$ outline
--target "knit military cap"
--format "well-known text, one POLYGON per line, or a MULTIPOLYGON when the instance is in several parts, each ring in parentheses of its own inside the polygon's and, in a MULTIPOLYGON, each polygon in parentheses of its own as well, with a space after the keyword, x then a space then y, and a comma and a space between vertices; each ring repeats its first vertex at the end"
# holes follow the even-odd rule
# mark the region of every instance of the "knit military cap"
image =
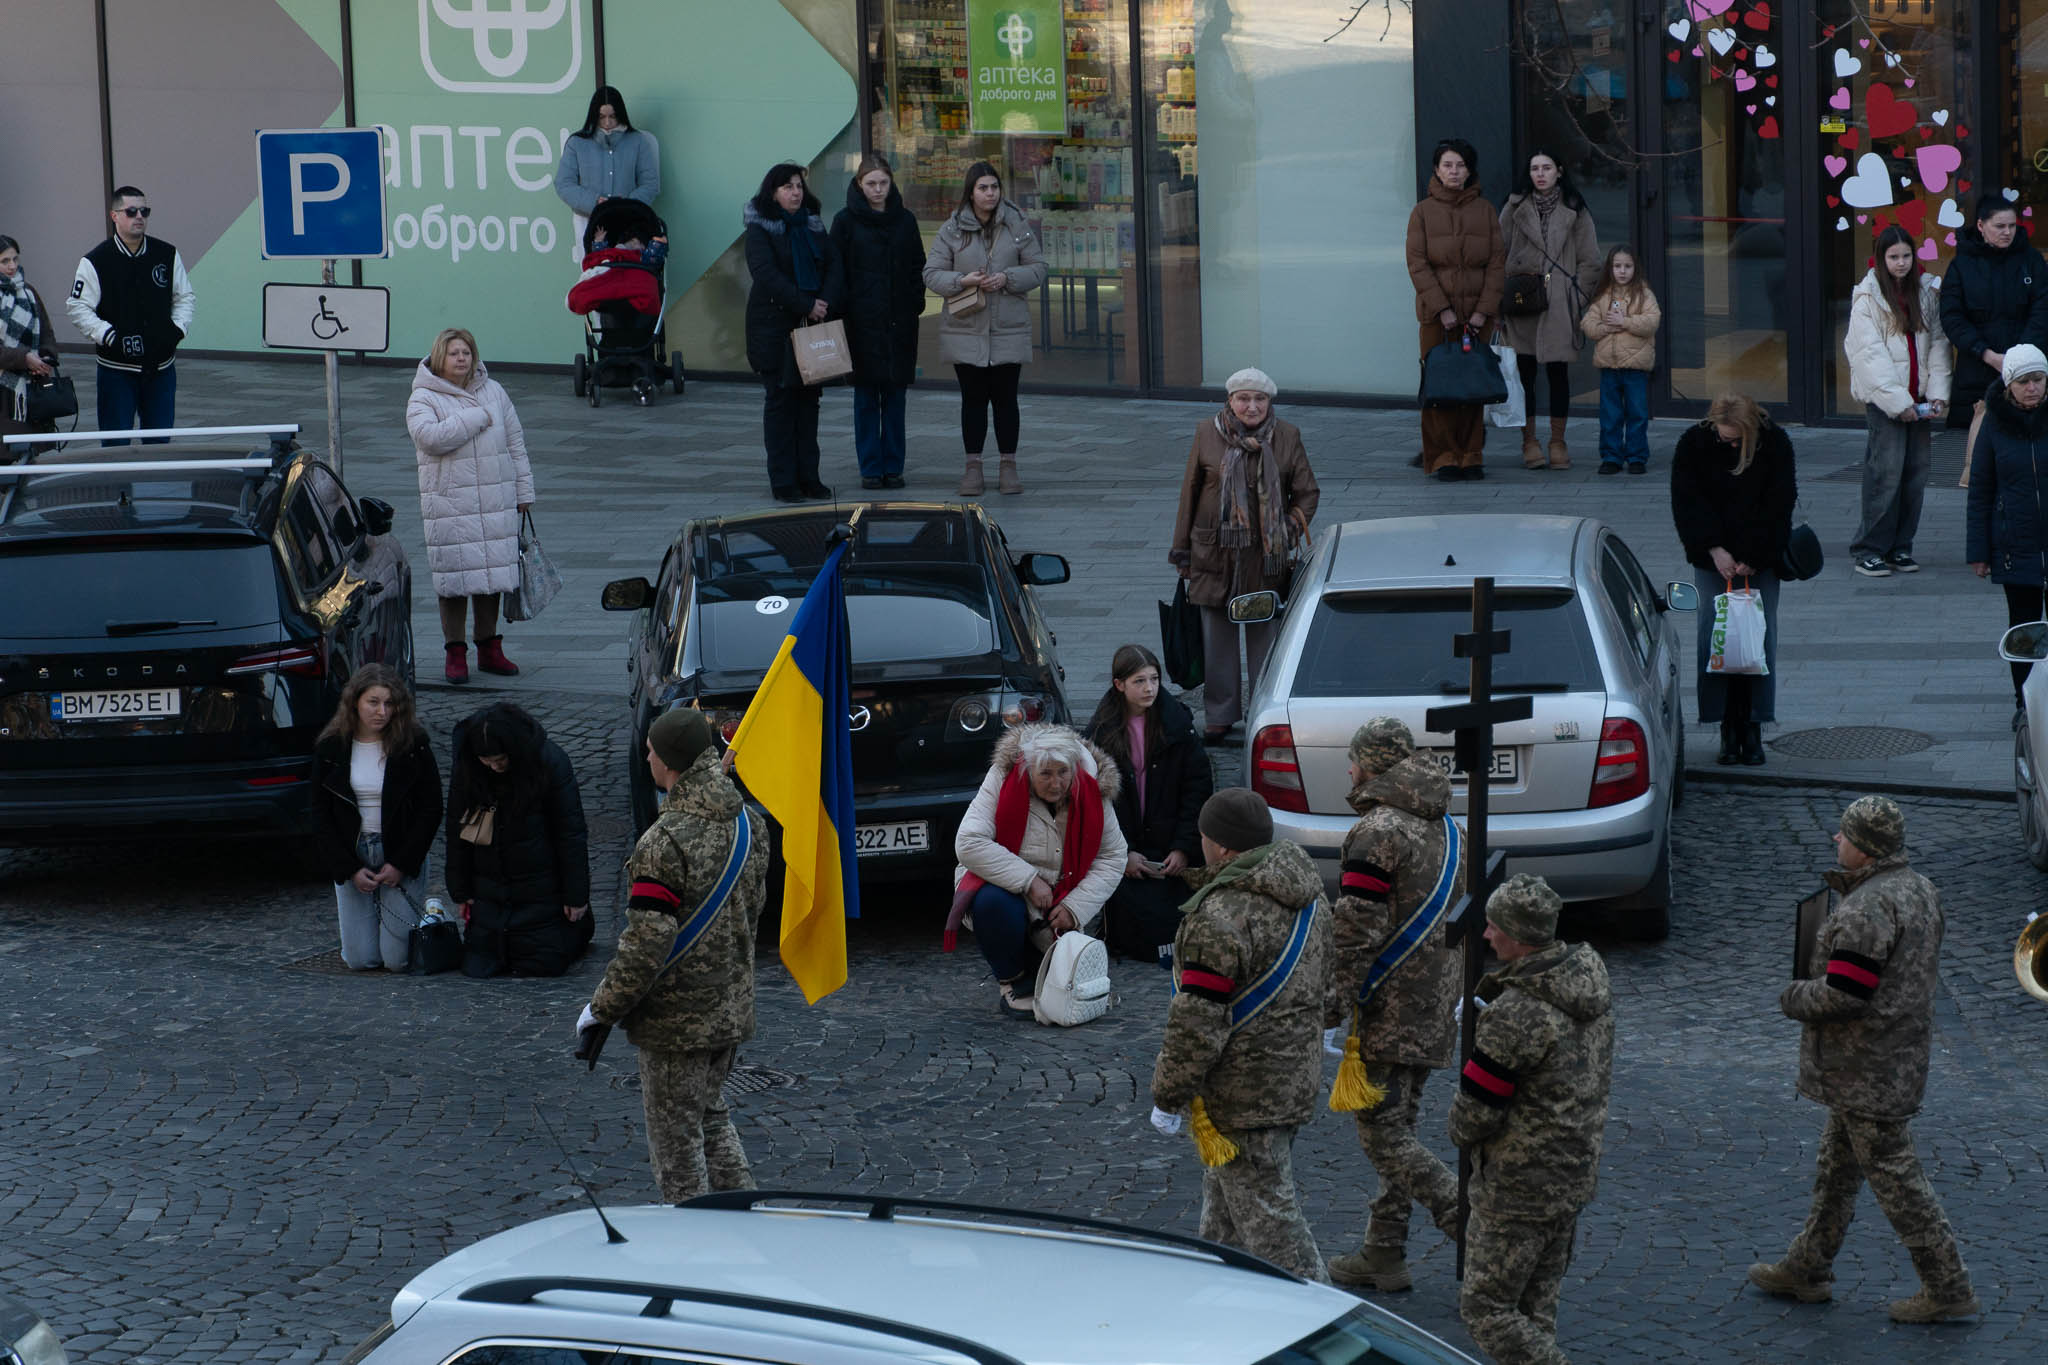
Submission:
POLYGON ((656 756, 667 767, 679 772, 688 768, 702 752, 713 745, 713 735, 709 722, 698 710, 683 708, 666 712, 655 720, 648 730, 648 738, 656 756))
POLYGON ((1201 833, 1225 849, 1240 853, 1272 843, 1274 835, 1272 816, 1266 801, 1250 789, 1238 787, 1220 789, 1207 799, 1198 815, 1198 827, 1201 833))
POLYGON ((1901 808, 1888 797, 1872 795, 1860 798, 1848 806, 1841 819, 1841 834, 1866 854, 1874 858, 1884 858, 1900 852, 1904 847, 1905 823, 1901 808))
POLYGON ((1360 726, 1351 738, 1348 755, 1364 774, 1377 775, 1385 772, 1414 753, 1416 747, 1410 730, 1402 721, 1381 715, 1360 726))
POLYGON ((1513 876, 1491 894, 1485 908, 1486 920, 1503 933, 1523 944, 1540 948, 1553 942, 1562 905, 1561 897, 1540 877, 1522 872, 1513 876))

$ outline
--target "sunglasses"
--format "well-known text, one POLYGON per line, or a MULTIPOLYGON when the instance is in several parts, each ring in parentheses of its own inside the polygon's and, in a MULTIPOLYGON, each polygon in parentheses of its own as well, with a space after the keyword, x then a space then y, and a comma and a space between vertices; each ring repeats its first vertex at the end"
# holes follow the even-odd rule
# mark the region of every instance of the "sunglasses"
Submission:
POLYGON ((137 207, 129 206, 121 208, 120 212, 124 215, 131 218, 139 217, 146 220, 151 216, 151 208, 147 206, 137 207))

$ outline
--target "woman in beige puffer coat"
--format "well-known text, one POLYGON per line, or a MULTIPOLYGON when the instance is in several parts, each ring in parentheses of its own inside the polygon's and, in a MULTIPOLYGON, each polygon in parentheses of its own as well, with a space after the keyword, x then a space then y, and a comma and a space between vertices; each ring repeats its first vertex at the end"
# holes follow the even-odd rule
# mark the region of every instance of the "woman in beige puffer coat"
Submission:
POLYGON ((416 448, 423 526, 447 654, 445 676, 450 683, 467 682, 466 605, 473 606, 480 671, 509 676, 519 671, 505 656, 499 629, 499 595, 518 588, 520 518, 534 501, 534 487, 521 424, 505 390, 487 375, 470 332, 451 328, 439 334, 428 357, 419 364, 407 412, 407 426, 416 448))
POLYGON ((1910 552, 1917 531, 1930 464, 1932 420, 1945 417, 1952 388, 1952 348, 1943 331, 1938 287, 1921 271, 1912 234, 1895 224, 1880 232, 1874 245, 1875 264, 1853 291, 1849 323, 1844 344, 1852 398, 1865 404, 1867 436, 1859 529, 1851 546, 1852 568, 1862 576, 1881 577, 1918 568, 1910 552))

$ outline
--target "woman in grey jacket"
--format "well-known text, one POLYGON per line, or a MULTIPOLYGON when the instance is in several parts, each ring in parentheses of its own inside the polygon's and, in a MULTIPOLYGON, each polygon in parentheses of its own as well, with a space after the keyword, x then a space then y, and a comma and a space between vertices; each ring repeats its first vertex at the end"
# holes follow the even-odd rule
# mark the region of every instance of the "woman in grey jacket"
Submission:
POLYGON ((990 410, 993 406, 999 457, 999 490, 1006 494, 1022 493, 1015 462, 1020 421, 1016 395, 1022 365, 1032 357, 1031 319, 1027 293, 1044 285, 1048 273, 1035 235, 1020 209, 1003 198, 1001 177, 988 161, 978 161, 967 169, 960 206, 936 233, 923 272, 925 286, 946 299, 940 330, 943 356, 953 364, 960 383, 965 469, 958 493, 964 497, 979 497, 986 489, 981 464, 990 410))
POLYGON ((574 213, 571 253, 580 262, 584 253, 583 240, 588 218, 596 204, 615 197, 629 197, 651 206, 660 190, 659 147, 653 136, 632 127, 622 95, 613 87, 601 86, 592 94, 584 127, 567 138, 555 178, 556 193, 574 213))

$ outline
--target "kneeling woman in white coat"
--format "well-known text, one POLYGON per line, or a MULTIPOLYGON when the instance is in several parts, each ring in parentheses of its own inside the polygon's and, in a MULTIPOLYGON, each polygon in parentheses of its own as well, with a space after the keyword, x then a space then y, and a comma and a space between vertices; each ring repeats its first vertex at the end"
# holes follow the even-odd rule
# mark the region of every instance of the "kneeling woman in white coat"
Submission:
POLYGON ((416 448, 422 514, 430 568, 446 647, 446 678, 451 684, 468 681, 465 604, 473 604, 479 670, 513 676, 519 671, 506 657, 499 628, 500 594, 518 588, 520 517, 534 502, 533 481, 520 422, 505 390, 488 376, 471 334, 459 328, 441 331, 428 357, 419 365, 407 411, 407 427, 416 448))
POLYGON ((1863 473, 1860 526, 1851 548, 1855 572, 1879 578, 1919 568, 1910 551, 1917 531, 1930 464, 1931 420, 1945 415, 1951 391, 1952 349, 1942 330, 1937 286, 1921 271, 1912 235, 1895 224, 1879 234, 1875 246, 1876 263, 1854 290, 1845 344, 1852 398, 1866 404, 1867 447, 1863 473))

